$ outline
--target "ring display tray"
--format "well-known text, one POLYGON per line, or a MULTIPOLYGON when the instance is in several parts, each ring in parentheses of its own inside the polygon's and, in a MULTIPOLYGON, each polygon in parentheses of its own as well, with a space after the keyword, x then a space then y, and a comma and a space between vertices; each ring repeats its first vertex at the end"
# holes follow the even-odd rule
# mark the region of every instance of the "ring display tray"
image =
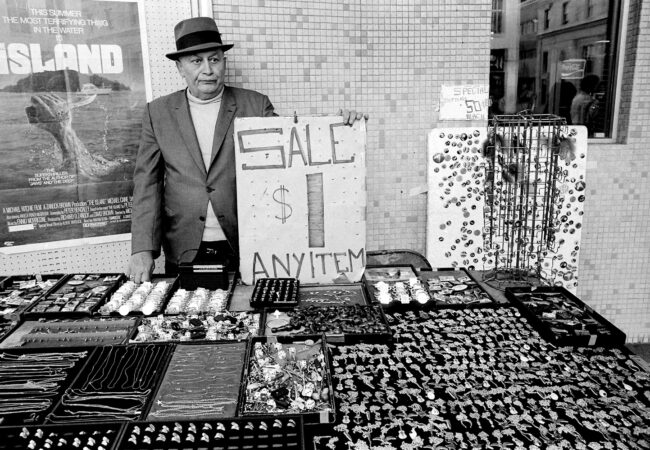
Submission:
POLYGON ((119 286, 114 291, 110 296, 105 297, 105 301, 98 307, 98 313, 103 316, 115 316, 119 317, 130 316, 152 316, 163 313, 172 294, 178 289, 179 283, 178 277, 171 277, 154 274, 151 278, 150 284, 145 282, 138 284, 130 280, 123 279, 119 286))
POLYGON ((305 448, 303 418, 299 415, 284 415, 280 416, 233 418, 214 420, 172 421, 162 422, 138 422, 128 424, 122 438, 120 448, 124 450, 145 450, 149 449, 164 450, 210 449, 247 450, 299 450, 305 448))
POLYGON ((559 346, 621 346, 625 344, 626 336, 623 332, 581 300, 563 287, 549 286, 532 288, 506 288, 506 296, 521 312, 541 335, 550 342, 559 346))
POLYGON ((422 309, 431 310, 444 308, 461 309, 490 306, 494 307, 497 303, 475 279, 464 269, 441 269, 432 271, 421 271, 417 277, 406 280, 391 280, 365 281, 370 297, 387 311, 416 310, 422 309))
POLYGON ((0 442, 0 450, 51 449, 76 449, 74 448, 93 450, 115 450, 122 437, 124 425, 123 421, 113 423, 75 424, 37 425, 17 427, 0 427, 0 434, 3 438, 0 442))
POLYGON ((288 307, 297 306, 299 302, 299 291, 300 285, 299 280, 292 278, 263 278, 257 280, 250 301, 250 306, 255 308, 288 307))
POLYGON ((216 314, 227 310, 229 305, 237 278, 234 273, 229 289, 210 289, 202 287, 192 288, 183 288, 183 284, 177 284, 172 291, 164 309, 164 315, 197 315, 203 313, 212 314, 216 314))

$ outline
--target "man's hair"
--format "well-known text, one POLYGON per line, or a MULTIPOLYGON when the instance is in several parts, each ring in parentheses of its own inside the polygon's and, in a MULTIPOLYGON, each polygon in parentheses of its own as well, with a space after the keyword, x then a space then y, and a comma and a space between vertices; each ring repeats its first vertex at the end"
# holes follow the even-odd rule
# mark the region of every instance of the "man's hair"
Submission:
POLYGON ((584 77, 580 82, 580 89, 585 92, 591 94, 595 91, 600 81, 599 77, 593 74, 591 74, 584 77))

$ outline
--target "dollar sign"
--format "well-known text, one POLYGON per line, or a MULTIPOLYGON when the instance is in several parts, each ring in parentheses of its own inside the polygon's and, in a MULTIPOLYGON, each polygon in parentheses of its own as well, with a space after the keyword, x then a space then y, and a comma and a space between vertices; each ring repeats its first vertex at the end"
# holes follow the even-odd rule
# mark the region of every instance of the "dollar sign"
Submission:
POLYGON ((275 216, 276 218, 281 220, 284 225, 286 221, 292 214, 293 209, 289 204, 285 202, 285 192, 290 192, 282 185, 277 189, 273 193, 273 199, 281 205, 281 216, 275 216), (279 200, 276 196, 276 194, 279 194, 279 200), (287 208, 290 209, 287 214, 287 208))

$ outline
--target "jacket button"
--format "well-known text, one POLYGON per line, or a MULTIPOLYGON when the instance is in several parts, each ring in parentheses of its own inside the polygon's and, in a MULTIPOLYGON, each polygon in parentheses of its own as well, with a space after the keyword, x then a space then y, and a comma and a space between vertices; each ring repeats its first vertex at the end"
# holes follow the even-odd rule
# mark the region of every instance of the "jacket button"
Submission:
POLYGON ((204 221, 207 219, 203 216, 200 216, 199 219, 200 221, 204 221))
POLYGON ((208 186, 206 189, 206 190, 208 193, 212 193, 215 189, 211 187, 208 186))

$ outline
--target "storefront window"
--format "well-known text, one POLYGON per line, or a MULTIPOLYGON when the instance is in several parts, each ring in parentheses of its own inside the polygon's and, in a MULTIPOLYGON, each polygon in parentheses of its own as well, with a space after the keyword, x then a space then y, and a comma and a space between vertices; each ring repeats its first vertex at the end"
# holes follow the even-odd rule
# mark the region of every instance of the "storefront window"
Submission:
POLYGON ((503 0, 492 0, 492 14, 491 29, 492 33, 502 33, 502 16, 503 0))
POLYGON ((492 103, 491 114, 516 113, 524 110, 534 113, 546 113, 559 115, 565 118, 568 124, 581 124, 587 126, 590 137, 606 138, 611 136, 615 86, 616 51, 619 28, 620 0, 504 0, 493 2, 493 26, 495 13, 499 14, 500 32, 496 32, 494 26, 491 52, 490 83, 492 103))

